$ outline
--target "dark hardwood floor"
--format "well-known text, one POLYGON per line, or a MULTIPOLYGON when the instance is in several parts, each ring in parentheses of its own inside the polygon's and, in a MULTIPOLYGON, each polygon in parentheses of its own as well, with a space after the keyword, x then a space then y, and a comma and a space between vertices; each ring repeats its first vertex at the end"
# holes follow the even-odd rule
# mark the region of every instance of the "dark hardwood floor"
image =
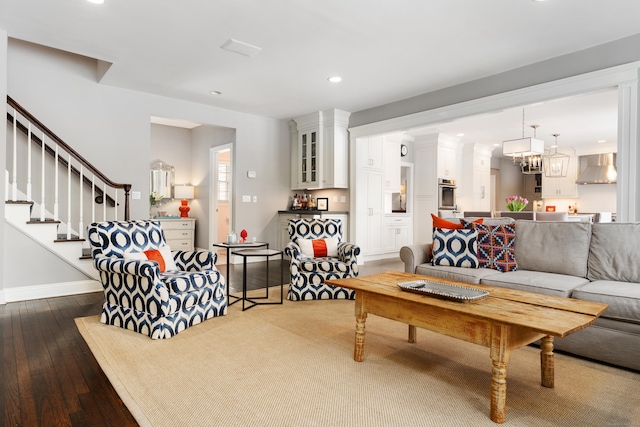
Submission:
MULTIPOLYGON (((74 318, 100 314, 104 294, 100 292, 88 294, 11 303, 0 305, 0 352, 2 356, 2 364, 0 368, 0 382, 2 389, 0 404, 3 416, 0 426, 138 426, 107 379, 74 324, 74 318)), ((403 264, 397 259, 367 263, 360 268, 360 274, 372 274, 377 272, 403 269, 403 264)), ((248 263, 247 277, 248 289, 263 287, 266 263, 248 263)), ((231 292, 241 291, 242 281, 242 265, 230 265, 231 292)), ((280 275, 279 260, 269 262, 270 284, 279 283, 280 275)), ((288 264, 285 259, 284 278, 288 282, 288 264)), ((225 274, 225 265, 218 265, 219 269, 225 274)))

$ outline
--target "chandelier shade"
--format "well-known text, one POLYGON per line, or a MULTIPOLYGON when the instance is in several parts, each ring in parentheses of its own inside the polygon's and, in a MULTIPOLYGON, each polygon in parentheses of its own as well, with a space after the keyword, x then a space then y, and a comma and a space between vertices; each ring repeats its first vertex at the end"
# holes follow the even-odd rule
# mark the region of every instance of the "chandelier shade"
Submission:
POLYGON ((503 155, 514 157, 524 157, 544 154, 544 141, 530 137, 529 137, 503 141, 503 155))

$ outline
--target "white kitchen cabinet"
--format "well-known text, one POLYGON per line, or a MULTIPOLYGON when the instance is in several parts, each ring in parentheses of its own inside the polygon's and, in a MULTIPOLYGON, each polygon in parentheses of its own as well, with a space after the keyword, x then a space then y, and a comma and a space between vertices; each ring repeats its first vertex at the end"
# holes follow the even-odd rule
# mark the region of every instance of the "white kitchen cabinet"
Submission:
POLYGON ((456 179, 456 169, 457 153, 455 148, 444 144, 439 144, 437 150, 437 170, 438 178, 447 179, 456 179))
POLYGON ((412 225, 411 221, 412 217, 410 214, 385 214, 384 235, 383 239, 384 247, 386 252, 399 252, 401 247, 412 243, 412 225))
POLYGON ((491 207, 490 182, 491 182, 490 173, 491 149, 474 143, 468 143, 463 146, 462 165, 462 169, 458 175, 457 185, 458 189, 457 194, 457 202, 459 210, 474 211, 489 211, 491 207))
POLYGON ((377 137, 358 138, 356 143, 357 145, 356 166, 358 169, 363 168, 381 171, 384 171, 384 140, 382 136, 375 136, 377 137))
POLYGON ((348 132, 347 132, 349 113, 339 110, 333 109, 313 113, 293 120, 290 124, 290 134, 292 142, 291 158, 292 164, 291 189, 348 188, 348 132))
POLYGON ((361 168, 357 171, 356 182, 356 230, 355 243, 360 246, 362 255, 366 257, 368 255, 383 253, 383 247, 382 230, 384 218, 384 172, 361 168))
POLYGON ((392 193, 399 193, 401 184, 401 159, 400 150, 401 140, 399 139, 388 137, 384 137, 384 159, 385 181, 385 191, 392 193))
POLYGON ((167 219, 155 219, 160 222, 165 235, 165 240, 172 250, 194 250, 195 226, 196 218, 167 219))
POLYGON ((570 149, 564 149, 562 152, 570 155, 567 177, 547 177, 542 173, 542 198, 573 198, 578 197, 578 191, 576 182, 578 169, 577 158, 574 151, 570 149))

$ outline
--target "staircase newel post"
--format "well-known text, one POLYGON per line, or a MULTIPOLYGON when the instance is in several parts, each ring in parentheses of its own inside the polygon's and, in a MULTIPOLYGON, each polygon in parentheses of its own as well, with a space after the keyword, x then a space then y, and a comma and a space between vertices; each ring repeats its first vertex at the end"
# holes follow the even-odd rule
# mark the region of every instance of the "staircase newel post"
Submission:
POLYGON ((126 221, 130 220, 130 195, 131 185, 129 184, 125 184, 124 187, 125 199, 125 203, 124 220, 126 221))

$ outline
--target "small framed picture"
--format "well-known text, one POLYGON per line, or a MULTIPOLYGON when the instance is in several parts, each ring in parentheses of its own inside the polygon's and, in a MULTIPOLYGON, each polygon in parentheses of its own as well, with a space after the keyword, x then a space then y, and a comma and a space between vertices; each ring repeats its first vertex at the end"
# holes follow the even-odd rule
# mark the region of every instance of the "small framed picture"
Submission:
POLYGON ((551 206, 549 205, 545 207, 545 211, 548 212, 554 212, 556 211, 556 207, 555 206, 551 206))
POLYGON ((322 211, 328 211, 328 198, 317 198, 317 210, 322 211))

